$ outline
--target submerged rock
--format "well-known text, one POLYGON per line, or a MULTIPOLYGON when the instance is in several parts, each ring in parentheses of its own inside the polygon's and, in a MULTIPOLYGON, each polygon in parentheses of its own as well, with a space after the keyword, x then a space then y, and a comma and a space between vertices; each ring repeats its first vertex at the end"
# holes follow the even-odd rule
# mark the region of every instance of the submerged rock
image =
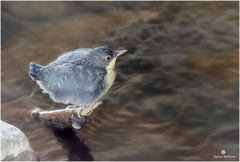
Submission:
POLYGON ((33 151, 27 138, 23 132, 18 128, 3 121, 1 121, 1 160, 6 160, 13 161, 11 160, 26 161, 31 161, 38 160, 38 159, 35 152, 33 151))

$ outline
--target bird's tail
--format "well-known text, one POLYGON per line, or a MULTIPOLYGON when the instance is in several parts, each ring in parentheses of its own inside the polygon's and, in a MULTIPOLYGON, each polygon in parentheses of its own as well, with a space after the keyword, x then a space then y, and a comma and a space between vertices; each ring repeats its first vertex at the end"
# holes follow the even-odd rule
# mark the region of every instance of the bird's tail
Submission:
POLYGON ((32 80, 37 81, 35 80, 40 80, 42 71, 42 66, 33 62, 30 62, 29 71, 29 75, 32 80))

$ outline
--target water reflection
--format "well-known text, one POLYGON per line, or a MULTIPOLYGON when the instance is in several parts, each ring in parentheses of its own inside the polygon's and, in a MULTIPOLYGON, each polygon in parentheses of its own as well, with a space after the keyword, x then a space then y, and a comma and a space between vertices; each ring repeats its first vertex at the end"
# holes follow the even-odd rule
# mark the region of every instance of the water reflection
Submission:
POLYGON ((57 141, 61 143, 63 148, 68 150, 68 155, 69 161, 90 161, 94 160, 92 155, 90 153, 90 149, 85 145, 84 140, 76 136, 75 132, 71 129, 66 129, 62 130, 55 129, 53 132, 57 139, 57 141))

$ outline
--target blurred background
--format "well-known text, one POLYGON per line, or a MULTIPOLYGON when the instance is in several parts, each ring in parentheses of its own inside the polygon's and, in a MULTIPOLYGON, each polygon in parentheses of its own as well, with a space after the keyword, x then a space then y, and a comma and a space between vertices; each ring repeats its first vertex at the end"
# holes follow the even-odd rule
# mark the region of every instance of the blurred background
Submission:
POLYGON ((1 65, 1 113, 2 120, 10 123, 18 127, 25 133, 41 160, 219 160, 212 157, 216 155, 221 155, 221 149, 226 150, 226 155, 233 155, 237 158, 224 159, 220 160, 237 160, 239 156, 239 107, 239 78, 238 73, 239 49, 238 2, 78 2, 60 2, 1 2, 1 17, 2 21, 1 42, 2 48, 1 65), (95 114, 94 122, 79 130, 53 131, 40 125, 30 118, 29 111, 36 107, 48 110, 63 108, 67 105, 57 104, 50 100, 47 94, 42 94, 40 89, 28 76, 28 68, 30 60, 45 65, 64 52, 78 48, 102 46, 106 45, 114 49, 129 49, 129 54, 120 58, 117 64, 117 79, 95 114))

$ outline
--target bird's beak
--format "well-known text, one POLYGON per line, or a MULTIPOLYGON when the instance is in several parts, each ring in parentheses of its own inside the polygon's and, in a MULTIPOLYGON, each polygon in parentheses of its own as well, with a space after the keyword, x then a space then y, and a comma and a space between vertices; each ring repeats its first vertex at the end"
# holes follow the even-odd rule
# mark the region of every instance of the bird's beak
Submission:
POLYGON ((119 50, 121 51, 116 51, 116 57, 118 57, 126 53, 127 53, 128 50, 119 50))

